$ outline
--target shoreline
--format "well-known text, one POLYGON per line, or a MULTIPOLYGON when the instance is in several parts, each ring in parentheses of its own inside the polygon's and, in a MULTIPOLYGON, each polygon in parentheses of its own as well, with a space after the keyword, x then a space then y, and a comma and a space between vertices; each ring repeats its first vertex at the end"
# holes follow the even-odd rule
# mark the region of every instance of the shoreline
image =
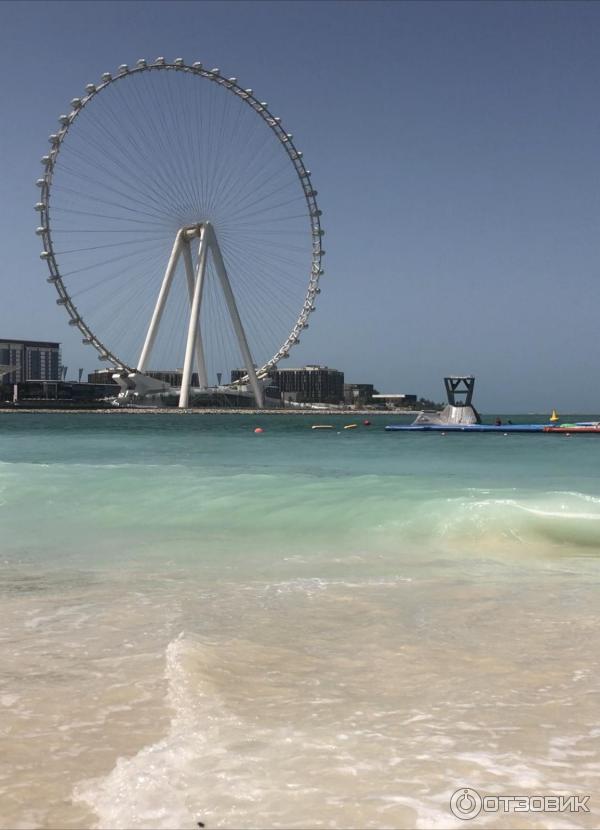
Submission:
POLYGON ((149 407, 131 408, 127 407, 81 408, 27 407, 0 407, 0 414, 105 414, 109 415, 118 414, 134 415, 139 414, 149 415, 158 414, 195 415, 283 415, 293 416, 297 415, 318 417, 319 416, 356 416, 360 418, 405 415, 417 415, 420 410, 400 410, 386 411, 326 409, 320 410, 263 409, 241 408, 198 408, 180 409, 176 407, 161 407, 153 408, 149 407))

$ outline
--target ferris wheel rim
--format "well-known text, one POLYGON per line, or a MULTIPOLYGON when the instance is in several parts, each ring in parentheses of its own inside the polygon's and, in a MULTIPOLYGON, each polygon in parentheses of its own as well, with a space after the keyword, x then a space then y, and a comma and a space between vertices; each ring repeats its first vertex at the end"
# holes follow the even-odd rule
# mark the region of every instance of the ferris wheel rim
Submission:
POLYGON ((41 188, 40 199, 34 207, 40 216, 40 224, 35 233, 42 238, 43 246, 40 258, 46 261, 50 275, 46 281, 53 284, 59 296, 55 303, 65 307, 70 318, 69 324, 78 328, 84 336, 82 342, 95 348, 101 361, 112 363, 117 370, 136 372, 136 367, 118 357, 89 327, 75 305, 63 280, 55 254, 52 234, 50 202, 55 168, 63 142, 77 118, 95 97, 114 83, 136 74, 155 71, 178 71, 198 76, 223 87, 244 102, 259 115, 281 143, 294 168, 302 189, 308 212, 312 242, 311 264, 308 287, 300 313, 289 334, 275 354, 256 370, 256 377, 264 377, 282 359, 288 357, 291 348, 299 342, 300 333, 308 326, 308 318, 315 309, 315 298, 320 293, 319 282, 323 274, 322 259, 325 253, 321 243, 324 232, 321 225, 321 213, 316 199, 317 192, 312 185, 311 173, 304 164, 302 152, 297 149, 292 135, 281 126, 281 119, 270 111, 267 103, 259 100, 252 89, 240 87, 237 78, 223 76, 218 68, 207 70, 200 61, 189 64, 177 57, 172 62, 160 57, 151 62, 139 58, 134 68, 123 63, 114 75, 108 72, 102 74, 100 84, 87 84, 85 96, 72 99, 70 113, 59 117, 60 129, 49 136, 51 151, 41 159, 45 173, 36 183, 41 188))

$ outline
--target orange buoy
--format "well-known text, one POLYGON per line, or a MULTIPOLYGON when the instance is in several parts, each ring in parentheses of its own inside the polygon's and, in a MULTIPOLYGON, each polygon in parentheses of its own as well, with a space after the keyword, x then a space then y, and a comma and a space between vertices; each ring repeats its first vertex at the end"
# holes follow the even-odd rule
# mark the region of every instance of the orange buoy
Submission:
POLYGON ((258 427, 254 429, 254 433, 256 434, 260 434, 264 432, 263 428, 259 427, 258 427))

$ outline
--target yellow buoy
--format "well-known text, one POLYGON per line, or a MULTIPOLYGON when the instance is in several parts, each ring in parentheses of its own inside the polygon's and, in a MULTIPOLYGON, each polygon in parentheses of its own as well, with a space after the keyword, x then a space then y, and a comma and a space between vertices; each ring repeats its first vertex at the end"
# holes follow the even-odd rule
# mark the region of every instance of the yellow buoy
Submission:
POLYGON ((549 420, 552 422, 555 422, 559 420, 559 416, 556 411, 557 410, 553 409, 549 420))

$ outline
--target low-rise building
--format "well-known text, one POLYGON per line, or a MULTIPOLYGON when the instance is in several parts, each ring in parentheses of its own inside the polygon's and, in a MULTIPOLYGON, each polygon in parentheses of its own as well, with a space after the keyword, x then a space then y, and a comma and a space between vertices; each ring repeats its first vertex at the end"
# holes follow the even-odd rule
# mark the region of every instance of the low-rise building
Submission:
POLYGON ((373 403, 392 409, 399 408, 412 408, 417 402, 417 394, 389 393, 385 393, 381 394, 377 393, 372 396, 373 403))
POLYGON ((347 405, 354 406, 363 406, 372 404, 372 398, 375 391, 373 384, 349 383, 344 383, 344 401, 347 405))
POLYGON ((57 406, 61 408, 67 408, 90 405, 97 406, 110 406, 110 397, 114 397, 118 388, 111 384, 84 383, 72 381, 27 381, 11 385, 7 384, 0 385, 0 403, 19 405, 26 407, 46 407, 57 406))

